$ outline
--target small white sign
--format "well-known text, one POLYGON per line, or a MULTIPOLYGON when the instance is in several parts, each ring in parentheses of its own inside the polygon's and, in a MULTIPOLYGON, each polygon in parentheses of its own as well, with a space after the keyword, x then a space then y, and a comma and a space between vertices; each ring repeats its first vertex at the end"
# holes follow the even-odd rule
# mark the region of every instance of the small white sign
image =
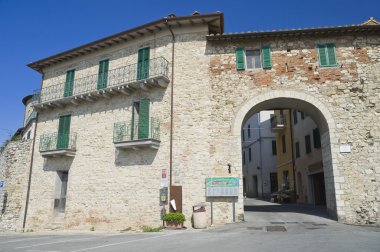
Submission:
POLYGON ((340 153, 351 153, 351 146, 349 145, 340 145, 340 153))

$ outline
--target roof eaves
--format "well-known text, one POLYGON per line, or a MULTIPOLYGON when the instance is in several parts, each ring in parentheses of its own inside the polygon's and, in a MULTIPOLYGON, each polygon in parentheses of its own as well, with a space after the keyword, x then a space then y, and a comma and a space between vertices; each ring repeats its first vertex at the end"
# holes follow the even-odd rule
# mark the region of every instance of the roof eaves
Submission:
POLYGON ((177 23, 186 20, 190 21, 200 19, 204 22, 208 24, 205 19, 214 17, 218 19, 219 18, 220 25, 219 26, 219 32, 223 33, 224 29, 223 24, 224 17, 223 13, 217 12, 217 13, 198 15, 163 18, 131 29, 123 31, 107 37, 97 40, 75 48, 65 51, 43 59, 27 64, 27 66, 39 72, 42 72, 42 68, 47 66, 53 64, 60 62, 86 54, 103 48, 112 46, 121 42, 133 39, 138 36, 144 36, 145 34, 141 32, 143 30, 149 32, 155 32, 151 29, 154 27, 158 30, 165 29, 165 22, 173 23, 173 22, 177 23))

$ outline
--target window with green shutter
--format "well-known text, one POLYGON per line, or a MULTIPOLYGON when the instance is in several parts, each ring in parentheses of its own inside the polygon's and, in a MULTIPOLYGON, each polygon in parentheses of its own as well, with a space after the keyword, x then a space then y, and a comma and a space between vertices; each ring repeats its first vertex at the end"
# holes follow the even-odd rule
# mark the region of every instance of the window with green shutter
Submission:
POLYGON ((263 69, 268 69, 272 67, 271 56, 271 51, 269 46, 262 46, 261 50, 262 52, 262 65, 263 69))
POLYGON ((141 80, 149 78, 149 72, 150 48, 148 47, 144 48, 142 48, 138 50, 138 54, 137 71, 137 80, 141 80))
POLYGON ((103 89, 107 87, 108 74, 109 66, 109 60, 107 59, 108 60, 103 60, 99 62, 98 79, 97 85, 97 89, 103 89))
POLYGON ((259 69, 261 68, 265 69, 269 69, 272 67, 270 46, 262 46, 261 50, 259 49, 249 49, 245 50, 244 48, 236 48, 236 66, 237 70, 254 69, 259 69))
POLYGON ((245 53, 244 48, 236 48, 236 66, 237 70, 245 70, 245 53))
POLYGON ((66 72, 66 79, 64 89, 64 97, 68 97, 73 95, 74 81, 75 74, 75 70, 70 70, 66 72))
POLYGON ((317 45, 318 56, 319 64, 322 67, 332 67, 337 66, 336 52, 335 45, 336 44, 325 44, 317 45))
POLYGON ((70 125, 71 121, 71 115, 66 115, 64 116, 60 116, 59 121, 58 133, 57 138, 57 149, 67 149, 69 144, 70 125))

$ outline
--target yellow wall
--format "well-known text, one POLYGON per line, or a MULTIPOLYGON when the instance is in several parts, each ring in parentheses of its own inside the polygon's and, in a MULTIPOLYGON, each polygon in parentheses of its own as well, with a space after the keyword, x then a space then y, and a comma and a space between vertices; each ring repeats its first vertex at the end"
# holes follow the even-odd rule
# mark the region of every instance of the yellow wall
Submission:
MULTIPOLYGON (((293 163, 292 159, 293 155, 292 151, 291 130, 290 111, 286 109, 287 110, 283 110, 283 115, 285 118, 285 127, 282 129, 277 129, 276 131, 277 165, 277 171, 278 187, 280 191, 283 187, 283 177, 284 171, 288 171, 288 180, 290 189, 294 189, 293 163), (287 151, 283 152, 282 141, 282 136, 285 136, 285 142, 286 150, 287 151)), ((276 118, 280 118, 280 110, 276 110, 274 111, 276 118)))

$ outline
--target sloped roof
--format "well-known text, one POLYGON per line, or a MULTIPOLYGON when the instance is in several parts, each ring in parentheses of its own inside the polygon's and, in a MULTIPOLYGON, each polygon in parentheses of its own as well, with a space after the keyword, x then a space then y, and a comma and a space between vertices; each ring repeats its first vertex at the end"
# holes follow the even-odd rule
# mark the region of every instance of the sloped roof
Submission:
POLYGON ((194 12, 191 16, 181 16, 177 17, 173 14, 168 15, 168 17, 139 26, 95 41, 57 54, 31 63, 26 65, 37 71, 41 72, 43 68, 58 63, 88 54, 101 49, 111 47, 120 43, 136 39, 137 38, 143 37, 168 28, 169 26, 174 28, 183 26, 184 25, 189 25, 208 24, 210 33, 224 33, 224 17, 223 13, 219 12, 208 14, 199 14, 198 12, 194 12))
POLYGON ((256 31, 252 31, 236 33, 211 34, 207 36, 207 41, 226 40, 237 40, 241 39, 262 38, 288 37, 323 36, 329 35, 350 34, 375 34, 380 35, 380 23, 371 17, 370 19, 361 24, 354 25, 340 26, 321 27, 313 28, 306 28, 290 29, 278 30, 256 31))

